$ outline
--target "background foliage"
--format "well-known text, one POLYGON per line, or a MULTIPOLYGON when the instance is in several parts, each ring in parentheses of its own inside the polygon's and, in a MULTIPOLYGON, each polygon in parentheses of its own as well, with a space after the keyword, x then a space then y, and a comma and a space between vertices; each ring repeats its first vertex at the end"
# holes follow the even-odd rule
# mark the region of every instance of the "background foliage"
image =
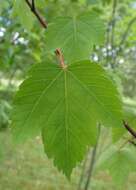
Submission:
MULTIPOLYGON (((63 175, 59 174, 50 161, 43 154, 41 142, 38 137, 34 140, 26 142, 25 145, 14 145, 10 136, 10 129, 7 127, 10 122, 9 114, 12 108, 12 101, 14 94, 22 80, 24 80, 26 73, 33 63, 44 61, 47 56, 52 59, 49 55, 45 55, 45 50, 47 50, 46 32, 41 28, 39 23, 26 5, 23 0, 17 0, 14 5, 12 0, 4 1, 0 0, 0 7, 0 89, 0 139, 1 143, 0 150, 0 176, 2 176, 0 179, 1 188, 6 190, 23 189, 29 189, 33 188, 41 190, 44 189, 76 189, 80 178, 81 170, 81 166, 75 169, 71 182, 68 182, 63 175), (6 174, 8 170, 8 175, 6 174)), ((94 52, 90 55, 91 59, 97 63, 100 62, 103 67, 107 70, 117 86, 123 99, 125 112, 124 116, 131 126, 135 128, 136 124, 136 79, 135 81, 136 72, 136 1, 132 0, 121 0, 114 4, 114 1, 110 0, 50 0, 46 1, 42 0, 36 0, 36 5, 41 15, 49 21, 47 22, 52 22, 58 16, 72 16, 88 10, 93 10, 103 19, 107 30, 105 37, 104 45, 95 47, 94 52)), ((97 154, 96 158, 100 157, 100 161, 96 159, 96 166, 94 169, 93 178, 90 187, 97 190, 117 189, 122 183, 121 189, 135 189, 135 182, 136 178, 134 165, 135 161, 135 147, 129 141, 132 137, 126 133, 122 140, 117 143, 115 148, 112 147, 110 139, 111 135, 110 132, 102 128, 101 136, 99 140, 97 154), (120 150, 121 145, 125 146, 121 150, 121 154, 123 154, 124 161, 118 155, 118 150, 114 155, 113 148, 120 150), (122 168, 126 167, 124 171, 119 170, 118 165, 122 168), (129 155, 125 152, 131 152, 129 155), (107 163, 105 168, 105 159, 107 163), (110 158, 110 151, 112 156, 110 158), (123 167, 119 164, 122 163, 123 167), (115 165, 115 167, 110 167, 115 165)), ((90 156, 86 161, 90 163, 90 156)), ((92 151, 88 154, 91 155, 92 151)))

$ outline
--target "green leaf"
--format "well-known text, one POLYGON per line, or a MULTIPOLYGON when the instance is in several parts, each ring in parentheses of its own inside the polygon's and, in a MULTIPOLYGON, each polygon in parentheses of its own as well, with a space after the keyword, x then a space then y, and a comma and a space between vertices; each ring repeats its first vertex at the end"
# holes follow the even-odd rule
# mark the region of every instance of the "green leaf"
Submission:
POLYGON ((34 21, 34 17, 30 9, 26 3, 25 0, 15 0, 14 3, 13 12, 13 16, 15 17, 19 17, 19 20, 20 22, 26 29, 31 30, 33 26, 34 21))
POLYGON ((119 150, 120 149, 115 146, 112 146, 111 148, 106 151, 101 155, 97 164, 97 169, 101 169, 104 170, 108 169, 113 180, 116 185, 123 185, 123 183, 125 183, 130 173, 136 170, 136 162, 135 149, 131 148, 123 148, 119 150))
POLYGON ((103 43, 104 39, 104 24, 100 19, 97 13, 93 12, 89 13, 88 13, 72 18, 68 17, 58 18, 52 23, 48 25, 48 28, 46 32, 46 40, 47 50, 50 51, 54 52, 56 48, 60 48, 63 52, 65 59, 67 62, 76 61, 87 59, 89 59, 91 50, 92 50, 94 45, 97 45, 103 43))
POLYGON ((120 127, 122 122, 121 105, 117 91, 112 82, 108 77, 105 71, 100 66, 89 61, 83 61, 69 64, 66 69, 62 69, 57 63, 50 63, 49 61, 46 63, 38 64, 32 67, 27 78, 20 87, 14 101, 14 107, 12 117, 12 125, 14 137, 18 139, 27 138, 31 135, 37 135, 41 130, 42 132, 43 142, 45 146, 45 151, 50 158, 54 158, 55 165, 69 177, 76 164, 82 160, 87 150, 87 147, 95 144, 97 133, 97 123, 99 122, 107 126, 120 127))

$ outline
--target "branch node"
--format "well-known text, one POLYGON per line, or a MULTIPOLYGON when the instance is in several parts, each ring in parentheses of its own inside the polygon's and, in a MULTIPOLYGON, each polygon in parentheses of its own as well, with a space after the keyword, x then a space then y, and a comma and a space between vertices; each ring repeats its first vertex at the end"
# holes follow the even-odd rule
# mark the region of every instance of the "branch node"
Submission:
POLYGON ((136 131, 133 130, 135 129, 132 129, 124 120, 123 123, 124 126, 133 137, 136 138, 136 131))
POLYGON ((61 67, 65 70, 67 68, 67 64, 66 66, 63 55, 60 48, 57 48, 55 51, 55 53, 59 60, 60 64, 61 67))

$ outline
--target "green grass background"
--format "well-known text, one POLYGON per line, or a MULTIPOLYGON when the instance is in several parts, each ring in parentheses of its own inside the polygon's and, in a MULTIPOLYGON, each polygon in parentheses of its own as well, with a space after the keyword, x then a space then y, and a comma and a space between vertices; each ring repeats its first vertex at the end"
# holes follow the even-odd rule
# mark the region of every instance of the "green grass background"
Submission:
MULTIPOLYGON (((63 174, 60 173, 53 165, 52 161, 47 158, 42 145, 41 140, 38 136, 36 139, 30 140, 22 144, 16 145, 12 142, 11 134, 9 130, 0 132, 0 190, 77 190, 77 185, 80 178, 81 171, 81 167, 77 167, 72 174, 71 181, 68 181, 63 174)), ((107 173, 100 172, 93 177, 90 189, 93 190, 136 190, 136 175, 132 174, 129 178, 128 182, 122 187, 118 187, 114 186, 110 177, 107 173)))

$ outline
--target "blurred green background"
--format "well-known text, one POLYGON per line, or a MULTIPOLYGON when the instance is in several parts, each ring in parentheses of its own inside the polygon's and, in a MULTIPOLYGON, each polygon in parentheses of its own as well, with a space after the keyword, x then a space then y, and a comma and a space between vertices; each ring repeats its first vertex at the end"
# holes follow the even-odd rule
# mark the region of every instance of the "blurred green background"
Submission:
MULTIPOLYGON (((32 15, 25 21, 21 18, 27 16, 24 8, 19 13, 13 5, 13 0, 0 0, 0 190, 74 190, 78 190, 78 186, 81 179, 82 167, 83 163, 76 168, 73 173, 70 181, 67 180, 63 174, 59 173, 53 165, 52 161, 47 158, 44 152, 40 137, 36 137, 36 139, 32 139, 22 144, 17 145, 13 143, 9 126, 10 120, 10 112, 12 109, 12 103, 13 97, 19 85, 25 77, 27 72, 31 65, 42 60, 46 60, 45 55, 46 48, 45 31, 41 27, 36 18, 32 15)), ((124 103, 124 107, 135 115, 136 115, 136 0, 117 0, 115 5, 115 0, 36 0, 36 5, 41 15, 47 19, 49 23, 57 16, 69 16, 91 10, 98 12, 105 23, 106 27, 105 44, 101 47, 94 47, 94 54, 90 54, 90 59, 101 64, 109 73, 117 85, 124 103)), ((128 181, 121 187, 117 187, 113 182, 109 174, 105 172, 99 171, 93 175, 90 186, 90 189, 95 190, 114 190, 118 189, 127 190, 136 190, 136 174, 132 173, 129 177, 128 181)), ((136 128, 136 120, 135 116, 131 125, 136 128)), ((108 136, 104 146, 111 142, 108 136)), ((105 140, 102 134, 101 141, 105 141, 105 140)))

